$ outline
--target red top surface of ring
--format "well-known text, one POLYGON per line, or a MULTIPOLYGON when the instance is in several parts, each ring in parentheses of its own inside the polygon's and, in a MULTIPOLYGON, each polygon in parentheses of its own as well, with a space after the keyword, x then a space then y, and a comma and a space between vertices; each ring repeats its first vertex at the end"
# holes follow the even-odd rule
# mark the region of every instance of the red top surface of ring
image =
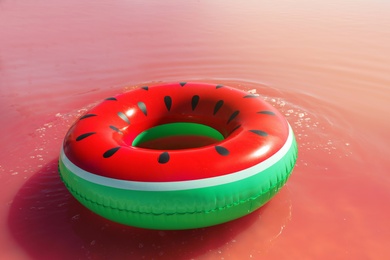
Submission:
POLYGON ((106 99, 77 120, 67 133, 63 145, 65 154, 71 162, 80 168, 91 173, 111 178, 135 181, 158 182, 194 180, 224 175, 251 167, 265 160, 280 150, 286 141, 289 133, 288 124, 285 118, 273 107, 258 96, 233 88, 226 86, 187 82, 189 83, 174 83, 143 87, 106 99), (157 150, 135 147, 131 145, 132 141, 142 132, 152 127, 174 122, 186 122, 197 123, 209 126, 219 131, 226 138, 218 143, 197 148, 174 150, 157 150))

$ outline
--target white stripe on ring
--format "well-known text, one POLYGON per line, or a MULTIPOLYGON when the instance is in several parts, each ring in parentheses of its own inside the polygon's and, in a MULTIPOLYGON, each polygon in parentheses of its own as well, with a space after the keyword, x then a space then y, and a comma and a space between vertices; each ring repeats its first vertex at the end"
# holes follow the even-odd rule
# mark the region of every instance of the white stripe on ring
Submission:
MULTIPOLYGON (((289 131, 287 139, 283 147, 270 157, 256 165, 240 171, 220 176, 203 179, 186 181, 162 182, 148 182, 132 181, 109 178, 91 173, 82 169, 71 162, 65 154, 63 148, 61 150, 60 158, 67 169, 77 176, 89 182, 109 187, 128 190, 149 191, 169 191, 193 189, 201 188, 220 185, 235 182, 255 175, 265 170, 275 164, 286 155, 293 143, 293 132, 290 125, 288 123, 289 131)), ((262 146, 259 151, 264 148, 262 146)))

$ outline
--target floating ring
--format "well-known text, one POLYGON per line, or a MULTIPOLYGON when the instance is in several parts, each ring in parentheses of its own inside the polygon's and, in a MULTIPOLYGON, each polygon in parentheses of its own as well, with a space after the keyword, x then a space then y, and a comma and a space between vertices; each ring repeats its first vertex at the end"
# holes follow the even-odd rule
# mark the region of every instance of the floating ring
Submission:
POLYGON ((226 86, 200 83, 190 83, 182 82, 143 87, 106 99, 78 119, 66 134, 60 154, 59 165, 60 176, 68 189, 77 200, 94 212, 110 220, 132 226, 155 229, 184 229, 204 227, 223 223, 244 216, 257 209, 271 199, 286 182, 295 164, 297 156, 297 146, 293 132, 287 121, 277 110, 267 103, 259 96, 226 86))

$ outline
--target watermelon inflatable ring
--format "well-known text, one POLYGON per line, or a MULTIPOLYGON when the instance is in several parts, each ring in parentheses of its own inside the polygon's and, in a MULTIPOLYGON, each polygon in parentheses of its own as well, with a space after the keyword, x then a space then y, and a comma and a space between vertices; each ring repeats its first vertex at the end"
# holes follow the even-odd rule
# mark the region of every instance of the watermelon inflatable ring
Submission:
POLYGON ((222 223, 244 216, 257 209, 271 199, 286 182, 295 164, 297 156, 297 146, 293 132, 287 121, 275 108, 263 101, 261 97, 227 86, 198 83, 181 82, 143 87, 106 99, 78 119, 69 130, 64 139, 59 160, 59 170, 61 178, 73 196, 81 203, 94 212, 110 220, 127 225, 153 229, 185 229, 205 227, 222 223))

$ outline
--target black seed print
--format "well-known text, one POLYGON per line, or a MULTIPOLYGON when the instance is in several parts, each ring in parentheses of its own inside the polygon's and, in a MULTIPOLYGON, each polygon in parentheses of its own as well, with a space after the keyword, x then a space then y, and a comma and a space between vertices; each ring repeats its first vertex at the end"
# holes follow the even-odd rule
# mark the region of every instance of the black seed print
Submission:
POLYGON ((265 111, 260 111, 256 113, 260 114, 275 115, 275 113, 271 111, 263 110, 265 111))
POLYGON ((231 131, 229 135, 233 133, 235 131, 241 127, 241 125, 236 125, 238 126, 234 127, 232 131, 231 131))
POLYGON ((193 112, 198 104, 200 97, 198 95, 194 95, 192 98, 191 102, 192 108, 192 110, 193 112))
POLYGON ((116 101, 118 100, 114 97, 110 97, 105 99, 105 100, 109 100, 116 101))
POLYGON ((164 98, 164 102, 166 107, 168 111, 170 111, 172 103, 172 100, 170 96, 165 96, 164 98))
POLYGON ((218 102, 217 100, 216 106, 215 104, 213 115, 215 115, 223 105, 224 103, 224 101, 223 100, 219 100, 218 102))
POLYGON ((158 161, 160 164, 164 164, 168 162, 170 158, 170 157, 168 152, 164 152, 160 154, 158 160, 158 161))
POLYGON ((98 116, 95 114, 87 114, 85 115, 80 118, 80 120, 85 119, 91 117, 98 116))
POLYGON ((113 130, 121 134, 123 134, 121 130, 114 126, 110 125, 109 127, 113 130))
POLYGON ((137 104, 139 108, 143 113, 146 117, 147 115, 147 111, 145 103, 140 101, 141 102, 137 102, 139 103, 137 104))
POLYGON ((148 91, 149 87, 147 86, 142 86, 141 89, 143 89, 147 91, 148 91))
POLYGON ((230 151, 225 148, 221 146, 215 146, 216 151, 217 151, 220 155, 225 156, 229 155, 230 151))
POLYGON ((264 137, 267 136, 269 135, 265 132, 260 130, 248 130, 251 132, 264 137))
POLYGON ((120 146, 118 147, 112 148, 106 151, 103 155, 104 158, 108 158, 115 154, 121 147, 120 146))
POLYGON ((224 87, 224 86, 220 84, 216 86, 216 90, 217 89, 224 87))
POLYGON ((259 96, 260 95, 250 94, 243 97, 246 98, 258 98, 259 96))
POLYGON ((124 121, 128 124, 130 124, 130 121, 129 118, 126 116, 127 115, 122 112, 118 112, 117 115, 124 121))
POLYGON ((183 86, 186 85, 187 82, 180 82, 181 87, 185 87, 183 86))
POLYGON ((235 117, 238 117, 236 116, 240 113, 239 112, 237 109, 236 111, 234 111, 227 122, 228 125, 235 117))
POLYGON ((90 133, 86 133, 79 135, 76 139, 76 141, 80 141, 94 134, 96 134, 96 132, 88 132, 90 133))

